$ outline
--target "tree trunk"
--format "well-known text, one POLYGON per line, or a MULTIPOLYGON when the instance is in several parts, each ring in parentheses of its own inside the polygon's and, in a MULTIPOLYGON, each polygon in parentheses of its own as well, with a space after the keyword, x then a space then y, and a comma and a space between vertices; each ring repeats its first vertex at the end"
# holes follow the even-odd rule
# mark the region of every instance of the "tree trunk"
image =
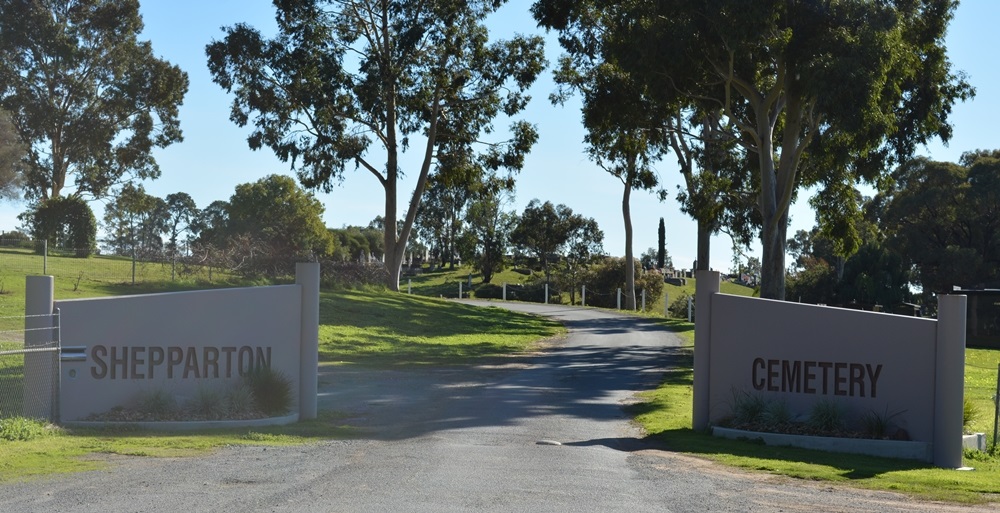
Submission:
POLYGON ((787 234, 787 209, 777 223, 769 223, 765 222, 761 237, 762 247, 760 294, 761 298, 785 300, 785 242, 787 234))
POLYGON ((697 220, 697 265, 695 270, 710 270, 710 248, 712 229, 708 221, 697 220))
POLYGON ((630 211, 630 195, 632 188, 634 170, 634 157, 630 157, 628 173, 625 183, 622 204, 622 208, 625 230, 625 309, 630 310, 636 310, 635 285, 635 268, 633 252, 633 232, 630 211))

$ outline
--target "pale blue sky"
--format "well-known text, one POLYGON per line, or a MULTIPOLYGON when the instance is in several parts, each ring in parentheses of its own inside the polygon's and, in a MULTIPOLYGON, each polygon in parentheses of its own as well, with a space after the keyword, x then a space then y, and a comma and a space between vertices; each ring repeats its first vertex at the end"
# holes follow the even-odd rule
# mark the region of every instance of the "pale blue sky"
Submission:
MULTIPOLYGON (((288 165, 279 161, 269 150, 249 151, 245 139, 249 131, 238 127, 228 120, 230 97, 209 78, 204 49, 210 41, 223 37, 220 27, 245 22, 268 34, 274 30, 274 10, 269 0, 143 0, 141 10, 146 27, 141 38, 150 40, 155 53, 187 71, 191 86, 179 113, 185 140, 155 153, 162 170, 161 179, 143 184, 149 193, 162 197, 178 191, 187 191, 201 208, 218 199, 228 200, 237 184, 251 182, 271 173, 293 174, 288 165)), ((605 251, 612 255, 624 255, 624 232, 621 211, 622 184, 587 160, 582 141, 584 132, 580 125, 578 103, 556 108, 547 100, 554 87, 548 70, 531 90, 533 100, 522 117, 537 125, 541 137, 520 174, 513 208, 519 212, 533 198, 565 204, 578 213, 595 218, 605 233, 605 251)), ((948 34, 949 55, 956 69, 965 71, 978 92, 974 100, 954 107, 955 136, 948 148, 936 143, 920 152, 936 160, 955 161, 964 150, 1000 148, 994 124, 1000 115, 1000 74, 994 54, 1000 43, 996 30, 1000 25, 1000 5, 992 0, 967 0, 961 3, 948 34)), ((674 196, 680 177, 672 156, 656 166, 661 180, 671 192, 669 200, 660 203, 653 194, 633 193, 632 206, 636 256, 656 243, 658 218, 666 219, 667 247, 677 267, 690 267, 696 255, 695 223, 680 211, 674 196)), ((316 193, 326 207, 324 218, 327 226, 364 225, 383 211, 382 188, 366 171, 348 171, 342 184, 328 194, 316 193)), ((540 33, 528 12, 529 0, 513 0, 489 22, 498 38, 516 33, 540 33)), ((732 253, 729 238, 721 235, 712 242, 712 267, 725 271, 731 267, 732 253)), ((806 204, 807 192, 793 209, 790 232, 813 227, 815 217, 806 204)), ((0 230, 17 228, 16 215, 25 209, 23 204, 0 204, 0 230)), ((404 209, 413 185, 412 179, 400 184, 400 212, 404 209)), ((550 33, 546 52, 551 64, 562 51, 550 33)), ((417 171, 412 158, 403 170, 412 177, 417 171)), ((102 217, 103 204, 94 203, 96 216, 102 217)), ((752 253, 759 253, 759 243, 753 244, 752 253)))

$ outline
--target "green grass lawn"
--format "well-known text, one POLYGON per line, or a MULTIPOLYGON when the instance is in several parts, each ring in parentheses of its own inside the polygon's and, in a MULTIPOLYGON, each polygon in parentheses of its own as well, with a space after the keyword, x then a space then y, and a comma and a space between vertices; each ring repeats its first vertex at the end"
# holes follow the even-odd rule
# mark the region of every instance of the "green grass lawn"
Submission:
POLYGON ((552 321, 496 308, 483 308, 412 295, 367 291, 329 291, 321 294, 320 357, 321 362, 389 366, 432 364, 464 364, 479 358, 524 351, 536 341, 566 332, 562 326, 552 321))

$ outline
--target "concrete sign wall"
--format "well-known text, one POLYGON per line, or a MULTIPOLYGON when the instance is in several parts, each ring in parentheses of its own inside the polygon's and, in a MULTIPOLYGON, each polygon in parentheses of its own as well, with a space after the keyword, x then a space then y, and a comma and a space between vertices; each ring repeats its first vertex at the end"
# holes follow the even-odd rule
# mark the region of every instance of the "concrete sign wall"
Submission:
POLYGON ((847 420, 858 421, 864 412, 900 413, 892 419, 896 426, 905 430, 913 441, 932 441, 933 434, 936 322, 931 320, 717 294, 712 296, 712 340, 710 390, 710 421, 714 424, 730 413, 734 390, 754 393, 769 399, 784 401, 792 414, 806 417, 815 403, 823 399, 833 400, 848 411, 847 420))
POLYGON ((61 301, 54 305, 60 312, 62 347, 83 346, 86 357, 80 361, 62 361, 61 420, 72 421, 128 404, 144 391, 162 390, 170 393, 181 402, 203 387, 222 391, 256 366, 266 365, 291 379, 293 391, 300 391, 300 363, 302 292, 300 285, 228 289, 61 301))
POLYGON ((933 447, 933 462, 940 466, 961 467, 962 404, 964 380, 965 296, 939 296, 939 320, 908 317, 719 294, 719 273, 706 271, 698 274, 695 347, 693 427, 701 430, 718 423, 733 412, 734 393, 751 393, 767 400, 784 401, 793 415, 805 419, 818 401, 831 400, 844 410, 850 428, 860 429, 860 416, 870 412, 890 417, 899 434, 933 447))

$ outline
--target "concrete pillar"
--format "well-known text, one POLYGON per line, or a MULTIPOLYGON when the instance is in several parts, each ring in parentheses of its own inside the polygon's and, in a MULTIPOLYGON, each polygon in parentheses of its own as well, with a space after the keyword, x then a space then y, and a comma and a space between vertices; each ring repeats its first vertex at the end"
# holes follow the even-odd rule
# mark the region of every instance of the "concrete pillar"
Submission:
POLYGON ((641 296, 641 311, 645 311, 646 307, 646 293, 645 289, 642 289, 641 296))
POLYGON ((463 296, 463 284, 460 280, 460 282, 458 282, 458 289, 459 289, 458 293, 458 297, 460 300, 463 296))
POLYGON ((621 305, 622 293, 621 288, 617 288, 617 309, 619 310, 621 309, 621 305))
POLYGON ((962 466, 963 405, 966 329, 967 295, 939 295, 937 331, 933 451, 933 464, 939 467, 958 468, 962 466))
POLYGON ((549 285, 547 282, 545 285, 545 304, 549 304, 549 285))
POLYGON ((296 263, 296 284, 301 287, 301 305, 300 366, 299 409, 300 419, 313 419, 317 417, 318 383, 318 351, 319 315, 320 265, 315 262, 296 263))
POLYGON ((502 298, 505 302, 507 299, 507 283, 505 282, 503 282, 502 298))
POLYGON ((586 306, 586 287, 584 284, 582 287, 581 306, 586 306))
POLYGON ((721 287, 721 278, 719 272, 711 271, 697 271, 696 298, 698 307, 695 313, 695 334, 694 359, 692 428, 697 431, 705 430, 709 427, 710 415, 710 389, 711 321, 711 309, 712 295, 719 292, 721 287))
MULTIPOLYGON (((54 407, 57 381, 58 352, 44 351, 24 354, 24 365, 23 415, 30 418, 55 419, 54 407)), ((53 276, 26 276, 24 345, 25 349, 52 347, 56 346, 55 322, 53 317, 54 281, 53 276)))

